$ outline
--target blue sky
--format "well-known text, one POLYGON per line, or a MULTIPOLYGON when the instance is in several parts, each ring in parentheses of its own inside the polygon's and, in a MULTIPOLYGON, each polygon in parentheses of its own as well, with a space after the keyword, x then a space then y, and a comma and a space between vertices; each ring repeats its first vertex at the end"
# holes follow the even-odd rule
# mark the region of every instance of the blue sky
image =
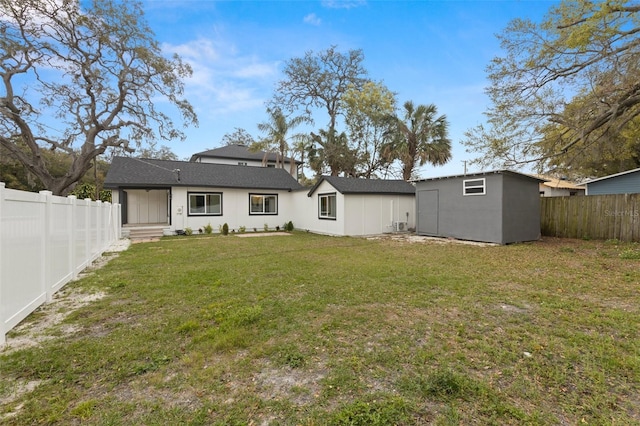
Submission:
MULTIPOLYGON (((422 178, 463 173, 464 161, 472 158, 461 143, 465 131, 483 122, 488 100, 483 91, 487 83, 485 69, 491 59, 501 53, 496 36, 511 19, 519 17, 539 21, 556 1, 505 1, 266 1, 144 0, 146 17, 164 51, 178 54, 194 68, 194 74, 186 83, 186 95, 199 116, 200 127, 187 129, 187 141, 167 144, 181 158, 188 158, 191 154, 220 146, 223 135, 242 127, 255 137, 262 136, 255 125, 266 120, 265 102, 271 98, 277 82, 283 78, 282 69, 288 59, 302 56, 309 50, 317 52, 334 45, 342 52, 362 48, 365 58, 363 63, 371 79, 382 82, 396 94, 400 105, 409 99, 416 104, 435 104, 439 112, 446 115, 450 124, 453 159, 442 167, 424 166, 418 171, 422 178)), ((316 128, 325 127, 329 117, 321 116, 316 118, 316 128)))

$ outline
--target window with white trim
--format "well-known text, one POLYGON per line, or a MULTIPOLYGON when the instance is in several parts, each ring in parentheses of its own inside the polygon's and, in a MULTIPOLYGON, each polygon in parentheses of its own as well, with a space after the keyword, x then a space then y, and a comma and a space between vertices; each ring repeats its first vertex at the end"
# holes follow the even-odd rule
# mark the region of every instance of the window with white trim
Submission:
POLYGON ((330 219, 335 220, 337 216, 337 208, 336 193, 331 193, 329 194, 319 194, 318 198, 319 204, 319 219, 330 219))
POLYGON ((277 194, 249 194, 250 202, 250 215, 277 215, 278 211, 278 207, 277 205, 278 199, 277 194))
POLYGON ((486 195, 486 182, 485 178, 480 178, 478 179, 473 179, 463 180, 463 195, 486 195))
POLYGON ((202 215, 206 216, 217 215, 222 215, 222 193, 188 193, 188 216, 195 216, 202 215))

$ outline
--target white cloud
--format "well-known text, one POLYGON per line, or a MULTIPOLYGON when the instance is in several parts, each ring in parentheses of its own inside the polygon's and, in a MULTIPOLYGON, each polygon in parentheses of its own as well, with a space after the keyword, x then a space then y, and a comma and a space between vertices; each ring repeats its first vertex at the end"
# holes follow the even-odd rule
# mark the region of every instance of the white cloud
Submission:
POLYGON ((176 53, 185 59, 192 59, 196 58, 200 61, 214 61, 220 59, 220 55, 212 40, 204 39, 198 39, 185 44, 173 46, 165 43, 162 47, 164 51, 171 51, 172 53, 176 53))
POLYGON ((367 4, 367 0, 322 0, 322 6, 326 8, 337 9, 349 9, 358 7, 363 6, 367 4))
POLYGON ((278 63, 265 61, 253 55, 241 55, 232 43, 205 38, 201 38, 178 45, 163 44, 162 49, 168 56, 177 53, 187 63, 192 67, 193 73, 191 77, 185 80, 185 89, 187 97, 201 115, 220 114, 249 110, 264 106, 265 99, 271 95, 274 82, 278 74, 278 63))
POLYGON ((277 64, 271 63, 266 63, 252 62, 243 66, 236 71, 235 75, 240 78, 262 78, 274 76, 276 72, 277 64))
POLYGON ((321 20, 315 13, 311 13, 311 14, 306 15, 303 20, 306 23, 311 25, 318 26, 321 24, 321 20))

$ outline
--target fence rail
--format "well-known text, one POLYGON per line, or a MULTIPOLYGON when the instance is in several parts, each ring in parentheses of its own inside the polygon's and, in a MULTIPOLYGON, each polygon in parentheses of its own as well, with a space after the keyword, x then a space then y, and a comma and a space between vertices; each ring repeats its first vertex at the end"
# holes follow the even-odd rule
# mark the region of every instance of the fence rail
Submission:
POLYGON ((623 241, 640 241, 640 194, 623 194, 619 195, 605 195, 558 197, 541 197, 541 235, 571 238, 610 239, 617 239, 623 241))
POLYGON ((39 306, 52 298, 53 294, 74 278, 97 258, 115 241, 121 237, 120 205, 88 200, 78 200, 75 196, 64 197, 54 196, 48 190, 37 193, 6 189, 4 183, 0 182, 0 345, 6 342, 5 335, 39 306))

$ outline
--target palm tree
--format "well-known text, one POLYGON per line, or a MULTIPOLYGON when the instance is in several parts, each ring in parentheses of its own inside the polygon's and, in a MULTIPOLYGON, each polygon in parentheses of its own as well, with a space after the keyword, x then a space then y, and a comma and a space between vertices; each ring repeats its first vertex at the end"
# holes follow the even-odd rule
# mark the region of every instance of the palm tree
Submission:
POLYGON ((402 164, 402 175, 404 180, 410 180, 417 163, 420 167, 427 163, 434 165, 443 165, 451 159, 451 143, 448 137, 448 123, 444 114, 436 118, 437 110, 436 105, 418 105, 416 108, 411 100, 404 103, 404 115, 402 119, 395 117, 391 135, 393 139, 392 150, 388 154, 400 160, 402 164))
MULTIPOLYGON (((257 127, 261 132, 266 133, 266 137, 260 141, 252 144, 252 148, 256 150, 263 150, 266 152, 264 161, 266 162, 266 155, 271 152, 276 152, 276 167, 284 168, 284 161, 290 149, 288 139, 297 139, 300 135, 287 135, 291 130, 302 123, 309 121, 306 117, 294 117, 289 119, 285 116, 280 108, 268 108, 267 112, 269 116, 269 120, 258 124, 257 127)), ((292 161, 290 173, 294 174, 295 161, 292 161)))

